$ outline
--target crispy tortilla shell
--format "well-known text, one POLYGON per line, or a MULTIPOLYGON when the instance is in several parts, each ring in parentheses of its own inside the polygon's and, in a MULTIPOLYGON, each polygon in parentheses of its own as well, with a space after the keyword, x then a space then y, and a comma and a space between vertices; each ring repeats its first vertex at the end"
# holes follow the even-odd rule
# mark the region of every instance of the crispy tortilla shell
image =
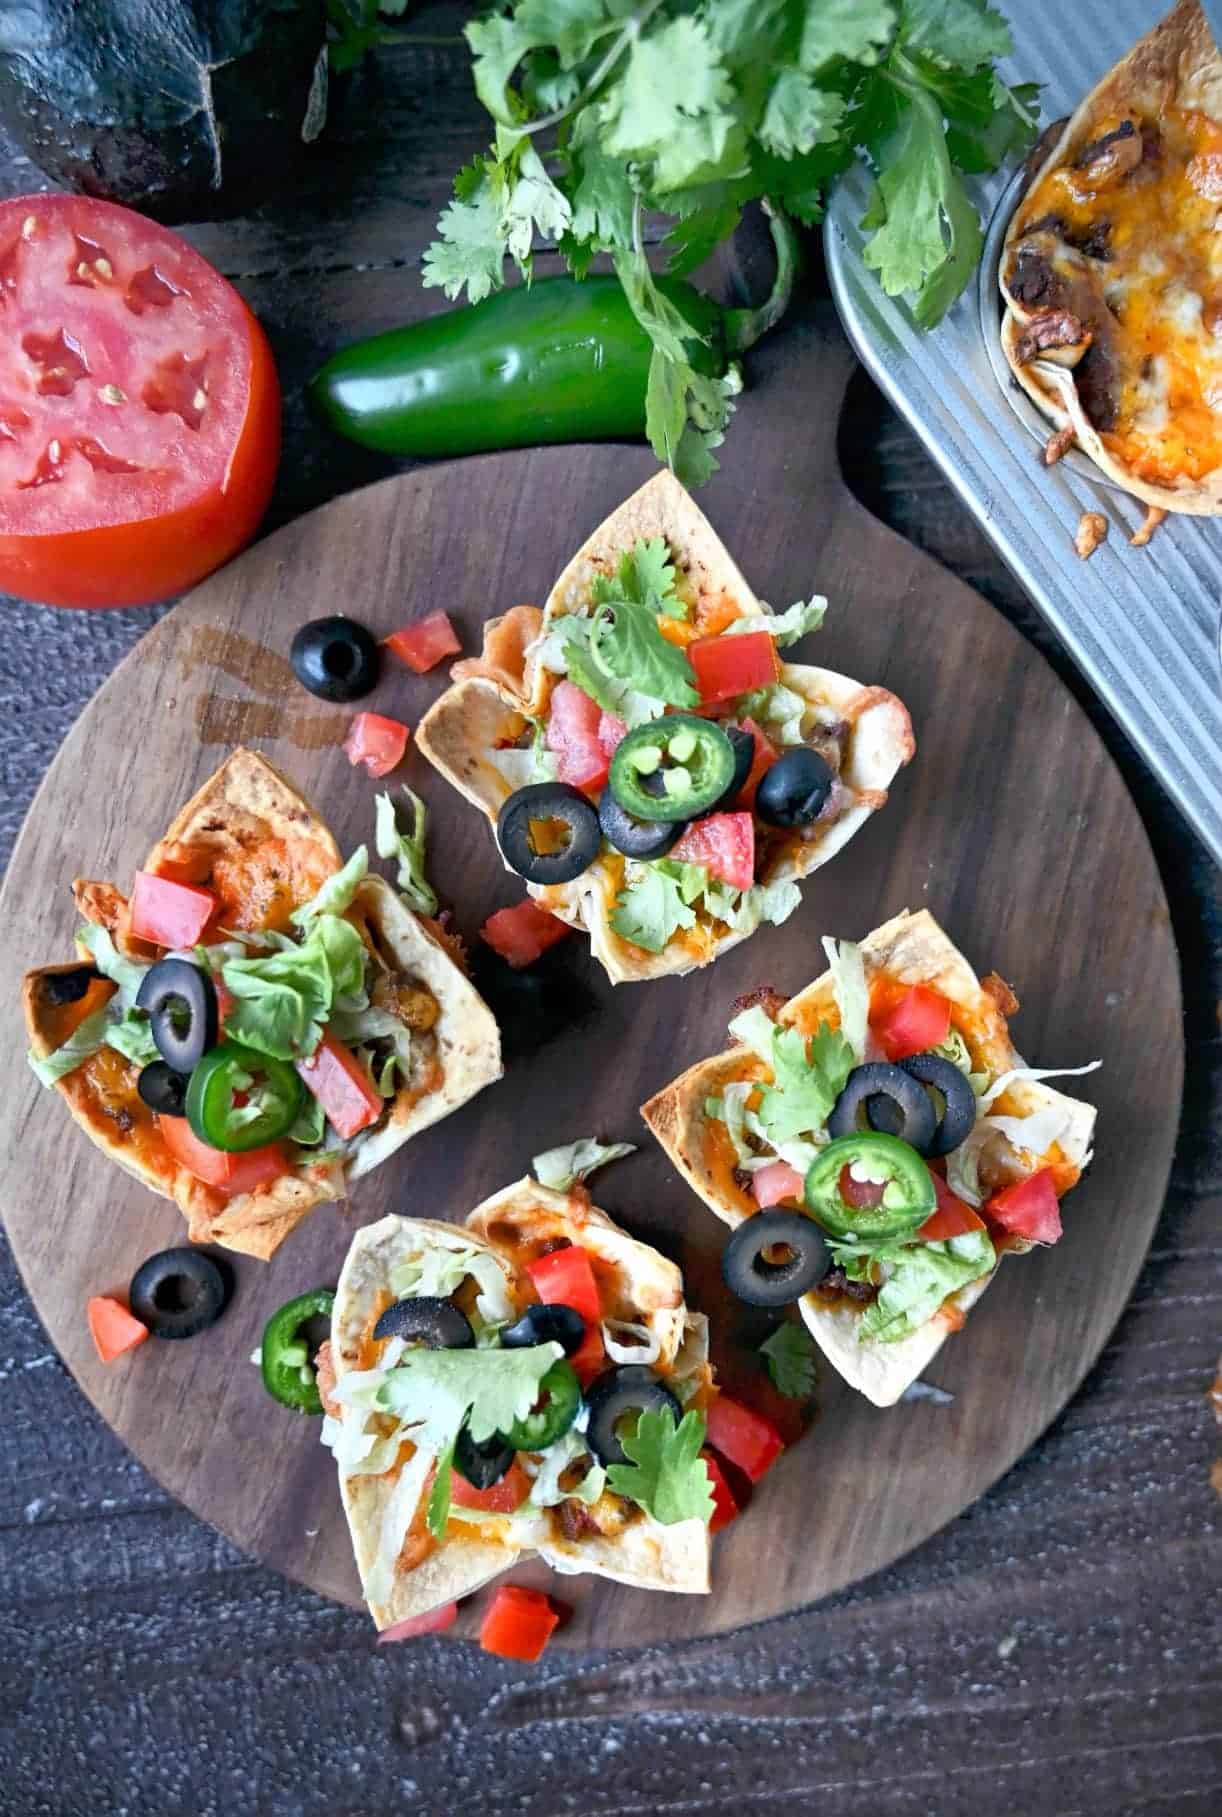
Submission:
MULTIPOLYGON (((977 1060, 995 1077, 1025 1064, 1014 1048, 994 991, 986 988, 928 911, 903 912, 871 933, 860 943, 868 979, 880 971, 905 984, 925 984, 941 992, 955 1007, 955 1020, 977 1060)), ((681 1174, 715 1214, 733 1229, 759 1209, 733 1179, 733 1160, 709 1141, 704 1103, 732 1080, 765 1070, 738 1046, 695 1064, 642 1107, 642 1116, 681 1174)), ((825 1355, 848 1382, 879 1406, 892 1405, 921 1374, 950 1332, 938 1313, 912 1335, 891 1343, 859 1341, 856 1311, 849 1305, 806 1294, 799 1303, 801 1317, 825 1355)), ((1095 1119, 1094 1107, 1033 1080, 1012 1085, 1005 1096, 1022 1117, 1055 1105, 1064 1113, 1064 1132, 1058 1140, 1066 1162, 1080 1170, 1089 1158, 1095 1119)), ((828 971, 788 1002, 777 1020, 812 1035, 821 1021, 838 1022, 832 977, 828 971)), ((950 1304, 965 1314, 986 1289, 995 1270, 953 1295, 950 1304)), ((1025 1252, 1033 1245, 1015 1238, 1002 1254, 1025 1252)))

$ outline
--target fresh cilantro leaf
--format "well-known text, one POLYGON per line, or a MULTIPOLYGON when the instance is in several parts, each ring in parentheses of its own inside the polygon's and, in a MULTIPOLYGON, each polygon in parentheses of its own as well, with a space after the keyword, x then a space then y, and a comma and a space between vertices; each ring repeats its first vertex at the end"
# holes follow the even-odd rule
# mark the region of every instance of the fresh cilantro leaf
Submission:
POLYGON ((547 42, 547 34, 536 36, 518 17, 512 18, 493 12, 467 24, 464 33, 473 55, 473 78, 478 97, 495 119, 507 125, 515 124, 515 115, 509 94, 509 82, 525 54, 536 45, 547 42))
POLYGON ((696 919, 693 909, 685 902, 679 881, 658 865, 645 865, 640 877, 627 885, 619 892, 610 920, 612 928, 624 939, 648 952, 661 953, 677 931, 693 926, 696 919))
POLYGON ((759 1347, 760 1353, 765 1357, 768 1374, 780 1393, 787 1398, 805 1400, 813 1394, 816 1382, 815 1345, 805 1328, 790 1321, 777 1327, 759 1347))
POLYGON ((662 1408, 643 1411, 634 1434, 621 1440, 630 1463, 608 1466, 606 1479, 611 1490, 634 1501, 663 1526, 693 1519, 708 1523, 713 1514, 713 1498, 706 1467, 699 1454, 706 1435, 706 1422, 696 1409, 690 1409, 676 1427, 671 1411, 662 1408))
POLYGON ((569 201, 550 176, 532 145, 524 142, 517 151, 517 174, 508 191, 500 223, 507 251, 524 270, 529 268, 535 231, 546 239, 558 240, 569 228, 572 212, 569 201))
POLYGON ((798 65, 806 72, 816 73, 835 58, 842 58, 868 66, 879 62, 896 26, 896 8, 885 0, 805 0, 798 65))
POLYGON ((514 22, 521 33, 533 43, 554 45, 562 65, 567 69, 587 58, 602 38, 617 28, 624 8, 606 0, 524 0, 515 7, 514 22))
POLYGON ((979 258, 983 237, 978 216, 950 162, 938 109, 929 94, 913 89, 897 131, 882 149, 875 204, 866 219, 874 229, 862 256, 889 295, 914 293, 913 313, 920 326, 934 326, 961 291, 979 258))
POLYGON ((593 116, 583 116, 583 130, 574 133, 571 154, 575 182, 570 232, 575 239, 590 241, 600 246, 631 246, 633 237, 633 214, 636 197, 628 167, 623 159, 609 153, 601 143, 593 126, 593 116))
POLYGON ((988 60, 1009 55, 1013 47, 1010 31, 1003 17, 986 4, 986 0, 905 0, 903 18, 905 48, 911 51, 922 51, 955 67, 970 72, 988 60))
POLYGON ((422 1347, 407 1349, 378 1391, 378 1406, 399 1416, 413 1440, 441 1459, 456 1440, 465 1419, 473 1441, 478 1444, 525 1417, 536 1404, 543 1375, 564 1353, 557 1343, 509 1349, 430 1350, 422 1347))
POLYGON ((455 200, 443 211, 438 224, 439 239, 427 249, 421 270, 424 286, 442 287, 450 300, 458 298, 465 285, 469 302, 480 301, 503 283, 503 266, 507 248, 499 199, 483 161, 477 161, 455 181, 455 200))
POLYGON ((670 251, 667 268, 671 276, 684 276, 708 259, 722 242, 731 238, 739 225, 742 213, 741 205, 731 197, 692 210, 674 223, 667 234, 666 243, 670 251))
POLYGON ((700 701, 690 662, 684 651, 664 638, 658 626, 658 615, 673 589, 674 571, 661 538, 650 545, 638 540, 634 550, 622 557, 615 577, 596 576, 590 593, 595 607, 589 629, 589 654, 593 665, 609 677, 629 684, 636 690, 676 706, 694 706, 700 701))
POLYGON ((822 1022, 809 1043, 797 1028, 775 1028, 772 1039, 773 1083, 761 1087, 760 1122, 773 1147, 822 1128, 854 1065, 854 1051, 839 1031, 822 1022))
POLYGON ((783 158, 809 152, 817 143, 835 141, 846 106, 841 95, 818 88, 811 78, 794 68, 781 70, 770 90, 759 130, 759 138, 768 150, 783 158))
POLYGON ((635 37, 624 72, 604 110, 604 141, 609 151, 638 159, 667 157, 675 167, 689 160, 701 164, 713 139, 732 130, 736 122, 727 109, 732 100, 732 85, 704 23, 695 17, 681 15, 658 28, 635 37))
POLYGON ((789 17, 793 10, 788 0, 719 0, 709 10, 708 25, 709 35, 727 67, 767 65, 777 55, 789 26, 789 17))

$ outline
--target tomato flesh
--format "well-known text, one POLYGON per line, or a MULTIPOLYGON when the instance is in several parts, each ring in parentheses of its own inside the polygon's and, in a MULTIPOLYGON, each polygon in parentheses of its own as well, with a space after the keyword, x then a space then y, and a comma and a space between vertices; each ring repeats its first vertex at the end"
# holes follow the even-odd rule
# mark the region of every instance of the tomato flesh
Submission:
POLYGON ((601 1302, 598 1288, 587 1250, 578 1245, 568 1244, 563 1248, 551 1251, 526 1265, 540 1301, 564 1304, 579 1312, 588 1324, 597 1326, 601 1316, 601 1302))
POLYGON ((181 883, 149 872, 137 872, 130 901, 131 932, 136 937, 171 950, 184 950, 195 946, 217 909, 218 899, 214 893, 199 886, 181 883))
POLYGON ((755 847, 754 819, 749 811, 710 814, 693 822, 683 834, 671 853, 673 860, 702 866, 714 877, 737 889, 744 890, 751 888, 754 880, 755 847))
POLYGON ((752 1173, 752 1194, 760 1208, 767 1208, 791 1199, 801 1200, 804 1186, 803 1177, 784 1161, 776 1161, 752 1173))
POLYGON ((451 1501, 458 1506, 491 1513, 511 1513, 519 1507, 529 1494, 531 1482, 516 1456, 513 1462, 502 1478, 485 1490, 478 1490, 454 1467, 451 1478, 451 1501))
POLYGON ((784 1441, 771 1422, 741 1403, 721 1393, 711 1404, 706 1413, 708 1443, 753 1482, 760 1480, 784 1448, 784 1441))
POLYGON ((689 645, 687 653, 694 670, 702 703, 708 705, 727 700, 772 684, 779 677, 779 663, 774 639, 766 630, 731 636, 720 636, 697 640, 689 645))
POLYGON ((925 985, 916 985, 911 987, 896 1001, 878 1015, 870 1014, 871 1026, 888 1060, 896 1062, 941 1045, 947 1039, 950 1028, 950 1003, 940 993, 925 985))
POLYGON ((177 234, 127 209, 85 197, 46 193, 0 201, 0 590, 60 606, 144 605, 182 591, 228 559, 252 537, 270 496, 279 457, 281 397, 265 335, 235 289, 177 234))
POLYGON ((513 1585, 500 1585, 493 1596, 480 1627, 479 1644, 484 1651, 509 1659, 532 1662, 541 1656, 560 1618, 547 1596, 540 1592, 513 1585))
POLYGON ((941 1241, 976 1230, 985 1228, 984 1220, 968 1205, 954 1194, 941 1176, 931 1167, 930 1174, 935 1188, 936 1200, 935 1210, 917 1232, 918 1239, 928 1241, 941 1241))
POLYGON ((742 729, 751 733, 755 747, 751 766, 745 783, 734 805, 752 810, 760 781, 778 759, 779 753, 763 731, 749 716, 741 721, 742 729))
POLYGON ((252 1191, 275 1180, 291 1170, 288 1156, 282 1147, 275 1143, 243 1153, 224 1152, 213 1148, 196 1137, 185 1117, 158 1115, 157 1125, 163 1141, 174 1160, 201 1181, 230 1196, 252 1191))
POLYGON ((401 722, 378 714, 363 712, 355 715, 344 743, 344 750, 352 766, 363 764, 372 778, 384 777, 396 768, 404 756, 409 736, 409 728, 401 722))
POLYGON ((425 674, 447 656, 461 653, 461 643, 446 612, 439 609, 393 633, 384 640, 393 653, 417 674, 425 674))
POLYGON ((709 1525, 709 1534, 714 1534, 734 1520, 739 1512, 739 1508, 719 1463, 713 1452, 706 1448, 699 1453, 705 1463, 713 1498, 713 1512, 709 1525))
POLYGON ((606 1362, 606 1353, 599 1323, 587 1321, 583 1340, 569 1359, 584 1389, 603 1369, 606 1362))
POLYGON ((557 758, 557 780, 578 788, 595 789, 607 781, 611 752, 599 738, 603 719, 611 720, 590 697, 568 680, 561 680, 554 688, 551 697, 545 737, 547 747, 557 758))
POLYGON ((992 1195, 985 1203, 984 1211, 986 1218, 1006 1231, 1030 1241, 1043 1244, 1054 1244, 1063 1233, 1053 1168, 1045 1167, 992 1195))
POLYGON ((87 1317, 90 1333, 100 1360, 107 1363, 146 1340, 150 1334, 148 1328, 142 1323, 119 1301, 109 1296, 94 1296, 87 1303, 87 1317))
POLYGON ((384 1101, 358 1059, 345 1045, 325 1033, 313 1055, 295 1062, 296 1070, 314 1097, 319 1101, 329 1122, 342 1139, 347 1140, 379 1119, 385 1107, 384 1101))
POLYGON ((514 969, 521 969, 535 962, 544 952, 564 938, 572 931, 567 924, 528 898, 520 903, 497 911, 487 919, 480 930, 480 937, 514 969))
POLYGON ((377 1638, 377 1645, 388 1644, 446 1630, 454 1624, 459 1609, 456 1602, 449 1602, 419 1616, 408 1618, 381 1631, 377 1638))

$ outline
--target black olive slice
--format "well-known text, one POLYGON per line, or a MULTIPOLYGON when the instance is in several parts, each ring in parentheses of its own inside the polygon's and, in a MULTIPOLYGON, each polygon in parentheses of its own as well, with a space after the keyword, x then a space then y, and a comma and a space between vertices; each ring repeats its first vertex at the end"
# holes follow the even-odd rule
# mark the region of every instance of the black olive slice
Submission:
POLYGON ((584 1340, 586 1328, 584 1317, 573 1308, 559 1303, 537 1303, 531 1305, 517 1322, 501 1332, 501 1344, 505 1347, 528 1347, 550 1342, 560 1343, 567 1357, 575 1354, 584 1340))
POLYGON ((219 1027, 217 996, 210 974, 202 968, 183 958, 170 957, 154 964, 141 982, 135 1006, 147 1012, 153 1041, 166 1064, 177 1072, 189 1074, 206 1052, 216 1045, 219 1027))
POLYGON ((471 1348, 475 1343, 474 1333, 466 1316, 446 1299, 425 1296, 401 1299, 385 1309, 375 1324, 373 1336, 376 1340, 397 1336, 432 1349, 471 1348))
POLYGON ((103 976, 97 967, 89 962, 43 971, 38 988, 44 1002, 48 1007, 58 1007, 80 1001, 85 997, 91 984, 103 976))
POLYGON ((722 729, 726 732, 734 752, 735 766, 731 781, 725 791, 707 812, 718 812, 728 809, 744 787, 751 769, 755 753, 755 741, 750 732, 734 725, 725 725, 722 729))
POLYGON ((379 645, 365 627, 342 615, 334 615, 306 623, 294 636, 290 648, 290 660, 297 678, 306 689, 324 700, 344 703, 354 701, 371 692, 378 678, 380 659, 379 645))
POLYGON ((599 799, 598 816, 602 834, 613 848, 628 857, 640 860, 657 859, 665 856, 677 842, 688 823, 682 820, 670 821, 642 821, 629 814, 617 801, 611 789, 607 786, 599 799))
POLYGON ((830 1265, 830 1254, 823 1233, 810 1218, 795 1212, 771 1209, 751 1215, 737 1227, 722 1253, 722 1274, 728 1288, 747 1305, 776 1309, 794 1302, 823 1279, 830 1265), (768 1251, 785 1251, 775 1259, 768 1251))
POLYGON ((173 1340, 188 1339, 212 1325, 220 1317, 228 1298, 228 1283, 218 1263, 203 1250, 192 1247, 178 1247, 152 1255, 136 1270, 129 1287, 129 1309, 156 1337, 173 1340))
POLYGON ((887 1062, 869 1062, 852 1070, 829 1116, 826 1128, 834 1139, 859 1132, 862 1112, 868 1128, 897 1137, 922 1154, 927 1154, 937 1126, 937 1114, 929 1095, 907 1069, 887 1062))
POLYGON ((164 1061, 159 1060, 151 1063, 143 1068, 137 1078, 137 1091, 142 1101, 155 1112, 170 1116, 184 1116, 186 1096, 189 1079, 187 1075, 176 1071, 164 1061))
POLYGON ((912 1056, 900 1063, 904 1072, 942 1095, 945 1104, 942 1115, 921 1153, 931 1157, 945 1156, 963 1142, 974 1126, 977 1112, 976 1097, 969 1081, 960 1068, 941 1056, 928 1052, 912 1056))
POLYGON ((665 1407, 670 1409, 677 1425, 683 1412, 676 1398, 646 1365, 623 1365, 600 1374, 587 1391, 586 1398, 589 1414, 586 1438, 590 1448, 603 1464, 628 1463, 628 1459, 617 1431, 620 1422, 649 1410, 665 1407))
POLYGON ((514 1461, 515 1453, 499 1434, 493 1434, 489 1439, 477 1443, 473 1441, 465 1424, 459 1432, 454 1451, 454 1466, 471 1487, 479 1491, 488 1489, 502 1479, 514 1461))
POLYGON ((767 824, 784 828, 796 828, 814 823, 829 798, 834 780, 833 770, 820 755, 808 747, 802 746, 788 750, 765 772, 756 791, 755 814, 767 824))
POLYGON ((541 783, 517 790, 503 804, 497 819, 497 838, 506 863, 527 881, 541 885, 554 885, 572 881, 590 867, 601 847, 601 832, 598 815, 590 801, 577 789, 564 783, 541 783), (532 824, 560 822, 568 835, 556 851, 537 851, 532 835, 532 824))

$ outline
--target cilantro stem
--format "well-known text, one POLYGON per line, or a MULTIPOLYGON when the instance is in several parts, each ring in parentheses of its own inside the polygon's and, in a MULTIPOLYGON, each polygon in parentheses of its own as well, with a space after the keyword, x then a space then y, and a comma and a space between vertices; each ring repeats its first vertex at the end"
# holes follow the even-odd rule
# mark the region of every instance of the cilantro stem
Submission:
POLYGON ((522 137, 531 136, 560 124, 587 104, 661 5, 663 0, 647 0, 628 19, 597 67, 586 85, 570 103, 519 129, 522 137))
POLYGON ((744 352, 780 321, 790 302, 799 260, 799 247, 796 233, 784 210, 765 199, 763 205, 767 214, 777 260, 777 269, 771 293, 758 308, 730 310, 725 313, 725 341, 727 353, 731 355, 744 352))

